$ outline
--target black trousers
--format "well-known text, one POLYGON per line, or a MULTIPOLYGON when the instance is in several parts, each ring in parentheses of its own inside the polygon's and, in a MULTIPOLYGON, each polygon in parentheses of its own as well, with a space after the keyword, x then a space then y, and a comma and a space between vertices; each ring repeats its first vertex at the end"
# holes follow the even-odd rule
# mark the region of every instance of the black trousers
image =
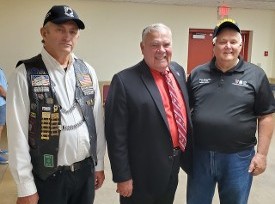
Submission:
POLYGON ((173 204, 174 200, 175 193, 178 185, 178 177, 180 162, 180 155, 178 155, 173 157, 173 166, 171 175, 170 176, 170 180, 167 189, 164 193, 159 196, 155 196, 153 195, 149 197, 142 197, 144 198, 138 197, 138 199, 135 195, 134 189, 131 197, 126 197, 120 196, 120 204, 173 204))
POLYGON ((67 170, 62 171, 58 171, 44 181, 39 178, 35 176, 35 182, 39 196, 39 200, 38 204, 91 204, 94 202, 95 190, 94 188, 95 184, 94 172, 94 168, 93 164, 87 164, 80 169, 76 171, 72 172, 67 170))

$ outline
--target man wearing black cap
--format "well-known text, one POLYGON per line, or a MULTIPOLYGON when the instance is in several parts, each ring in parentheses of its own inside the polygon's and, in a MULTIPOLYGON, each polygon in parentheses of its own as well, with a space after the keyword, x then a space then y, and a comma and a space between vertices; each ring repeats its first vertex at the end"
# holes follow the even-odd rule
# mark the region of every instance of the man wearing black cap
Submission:
POLYGON ((192 108, 192 118, 194 130, 195 152, 194 158, 193 175, 188 177, 187 200, 187 204, 211 204, 215 189, 217 183, 220 203, 229 204, 244 204, 248 202, 248 198, 252 182, 252 177, 260 174, 264 172, 266 167, 266 159, 272 135, 274 124, 272 116, 275 110, 275 101, 267 78, 263 70, 255 65, 244 61, 239 55, 242 48, 242 39, 239 28, 235 21, 231 19, 225 19, 218 24, 214 31, 213 40, 213 47, 214 57, 210 62, 196 67, 191 73, 188 79, 188 85, 190 101, 190 108, 192 108), (254 148, 257 142, 255 134, 258 129, 258 145, 255 153, 254 148))
POLYGON ((40 54, 30 59, 19 61, 16 69, 9 82, 9 89, 7 95, 7 108, 8 114, 7 119, 10 168, 17 185, 18 195, 17 204, 72 204, 76 203, 81 204, 93 203, 94 197, 94 190, 100 187, 104 180, 103 162, 106 143, 104 134, 103 115, 99 86, 95 71, 90 65, 76 57, 73 53, 73 49, 79 37, 79 30, 85 28, 84 24, 73 9, 64 5, 52 6, 46 15, 41 32, 43 47, 40 54))

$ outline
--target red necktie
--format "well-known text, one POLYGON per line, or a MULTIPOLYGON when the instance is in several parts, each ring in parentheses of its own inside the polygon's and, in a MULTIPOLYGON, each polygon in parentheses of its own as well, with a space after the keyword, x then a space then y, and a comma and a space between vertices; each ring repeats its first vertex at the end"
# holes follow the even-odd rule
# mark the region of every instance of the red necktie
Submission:
POLYGON ((178 99, 176 95, 175 89, 172 83, 172 81, 168 74, 170 72, 168 71, 164 71, 166 72, 162 73, 165 77, 169 92, 170 98, 172 102, 173 112, 177 127, 179 140, 179 145, 181 150, 184 151, 186 146, 187 139, 186 138, 187 133, 185 124, 184 123, 184 119, 182 113, 181 113, 179 104, 178 99))

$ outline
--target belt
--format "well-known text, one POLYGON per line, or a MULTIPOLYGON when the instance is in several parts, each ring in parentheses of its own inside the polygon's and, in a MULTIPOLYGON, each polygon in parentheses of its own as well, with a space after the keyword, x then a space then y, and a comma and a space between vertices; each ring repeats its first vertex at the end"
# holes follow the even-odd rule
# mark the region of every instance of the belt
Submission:
POLYGON ((85 166, 90 165, 88 164, 92 164, 92 160, 91 157, 89 157, 83 160, 72 164, 73 165, 65 166, 58 166, 57 169, 59 171, 69 171, 73 172, 78 170, 85 166))
POLYGON ((178 147, 174 148, 173 149, 173 154, 174 158, 175 156, 179 156, 181 152, 181 149, 178 147))

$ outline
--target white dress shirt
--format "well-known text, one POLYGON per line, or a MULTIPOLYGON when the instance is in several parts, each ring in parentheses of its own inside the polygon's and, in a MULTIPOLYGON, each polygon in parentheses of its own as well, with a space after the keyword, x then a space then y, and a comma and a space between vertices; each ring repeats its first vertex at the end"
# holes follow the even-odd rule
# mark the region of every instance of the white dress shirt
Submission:
MULTIPOLYGON (((28 124, 30 108, 30 103, 28 91, 28 83, 26 77, 26 72, 25 65, 21 64, 12 75, 9 81, 9 88, 7 92, 7 128, 9 155, 9 167, 17 185, 18 192, 18 196, 21 197, 34 194, 37 190, 34 181, 32 170, 31 158, 29 153, 28 136, 28 124)), ((71 108, 75 101, 76 79, 73 64, 77 57, 72 53, 70 61, 66 72, 61 66, 43 47, 41 52, 42 58, 48 71, 59 104, 63 109, 67 110, 71 108)), ((62 130, 60 133, 58 157, 58 165, 69 165, 82 160, 89 156, 90 145, 88 129, 85 122, 79 127, 72 130, 62 130)), ((93 109, 97 136, 97 151, 98 163, 95 168, 97 172, 104 169, 104 158, 106 146, 106 142, 104 133, 103 110, 99 86, 95 71, 90 65, 84 62, 89 69, 92 80, 95 93, 94 110, 93 109)), ((61 112, 61 124, 65 126, 70 126, 78 123, 84 118, 78 105, 72 112, 66 114, 61 112)))

